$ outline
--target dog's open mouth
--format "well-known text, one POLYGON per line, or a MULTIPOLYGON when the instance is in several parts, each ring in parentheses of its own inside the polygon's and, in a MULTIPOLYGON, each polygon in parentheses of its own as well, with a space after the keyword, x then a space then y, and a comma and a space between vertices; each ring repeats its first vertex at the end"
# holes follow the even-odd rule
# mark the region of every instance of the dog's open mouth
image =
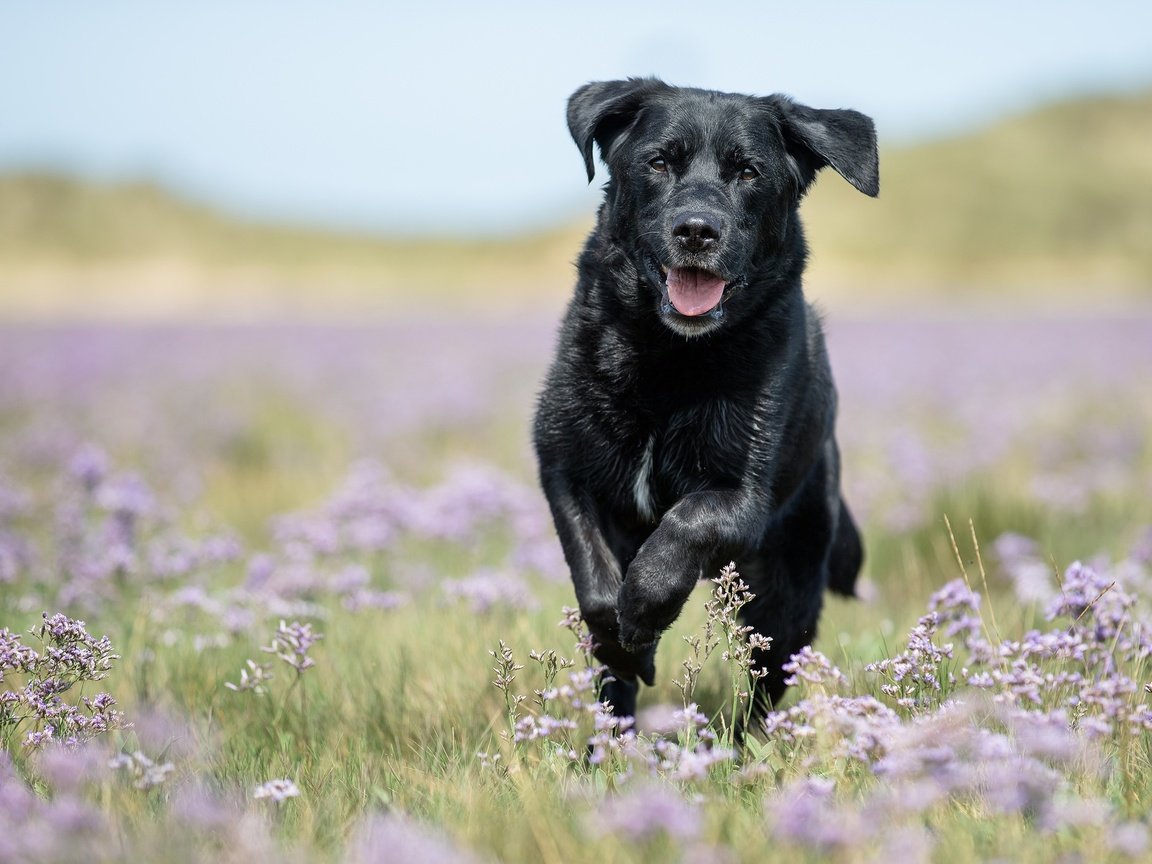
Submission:
POLYGON ((676 311, 685 316, 694 317, 706 314, 717 308, 721 302, 726 284, 725 280, 719 276, 706 270, 693 267, 672 267, 663 273, 669 300, 676 311))
POLYGON ((685 317, 697 317, 712 314, 718 317, 723 314, 724 293, 728 283, 724 278, 706 269, 694 267, 667 267, 654 260, 661 279, 664 295, 663 311, 668 312, 674 311, 685 317))

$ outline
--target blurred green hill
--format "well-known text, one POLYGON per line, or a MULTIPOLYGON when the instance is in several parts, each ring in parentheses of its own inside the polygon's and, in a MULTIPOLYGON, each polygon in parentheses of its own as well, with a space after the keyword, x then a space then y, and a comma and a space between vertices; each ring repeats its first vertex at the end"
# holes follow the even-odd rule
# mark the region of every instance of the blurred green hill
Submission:
POLYGON ((181 199, 149 182, 102 185, 51 174, 0 175, 0 314, 164 315, 189 313, 213 315, 379 311, 441 303, 504 305, 544 284, 558 294, 567 281, 577 243, 568 227, 512 239, 426 238, 392 242, 370 235, 245 221, 181 199))
MULTIPOLYGON (((1087 98, 1047 106, 962 136, 881 152, 882 193, 878 200, 866 199, 827 171, 803 205, 813 255, 809 291, 832 305, 940 299, 950 303, 984 299, 1077 303, 1152 297, 1152 91, 1129 95, 1087 98)), ((575 256, 592 219, 521 237, 494 239, 431 238, 391 242, 376 236, 249 222, 179 198, 147 182, 104 185, 44 174, 0 175, 0 315, 110 315, 355 313, 448 304, 477 309, 559 304, 569 294, 575 256)))
POLYGON ((1058 294, 1076 296, 1086 292, 1113 297, 1152 297, 1152 90, 1136 94, 1083 99, 1050 105, 963 136, 881 153, 881 198, 871 202, 843 183, 830 182, 827 171, 805 206, 812 255, 812 281, 840 285, 865 281, 897 292, 926 290, 989 297, 1015 296, 1043 300, 1058 294))

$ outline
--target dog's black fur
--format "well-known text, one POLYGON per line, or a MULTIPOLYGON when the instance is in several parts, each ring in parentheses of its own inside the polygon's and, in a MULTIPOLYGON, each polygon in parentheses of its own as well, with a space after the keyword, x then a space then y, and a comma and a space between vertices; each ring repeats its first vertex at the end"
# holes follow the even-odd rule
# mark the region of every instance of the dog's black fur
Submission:
POLYGON ((786 690, 781 664, 813 640, 825 588, 851 596, 863 553, 857 529, 839 491, 839 453, 834 436, 836 398, 818 317, 801 296, 801 274, 807 254, 797 207, 819 168, 829 165, 863 193, 878 194, 877 142, 871 120, 856 111, 810 109, 781 96, 757 97, 673 87, 653 78, 588 83, 569 98, 568 123, 592 180, 594 141, 611 172, 598 219, 579 260, 577 288, 560 331, 557 352, 538 406, 534 432, 541 479, 573 579, 581 612, 599 645, 596 655, 609 669, 601 693, 619 715, 634 714, 638 679, 653 684, 655 643, 680 612, 695 584, 732 560, 756 597, 743 612, 745 622, 775 641, 757 662, 769 672, 757 687, 756 711, 766 711, 786 690))

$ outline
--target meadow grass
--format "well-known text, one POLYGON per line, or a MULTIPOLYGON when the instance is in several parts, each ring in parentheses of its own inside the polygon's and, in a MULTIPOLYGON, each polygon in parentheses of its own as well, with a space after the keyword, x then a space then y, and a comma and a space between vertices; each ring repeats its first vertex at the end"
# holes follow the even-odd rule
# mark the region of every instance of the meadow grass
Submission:
MULTIPOLYGON (((332 606, 318 627, 325 637, 312 652, 317 664, 298 678, 281 665, 264 695, 231 692, 224 687, 271 636, 269 623, 219 649, 197 650, 188 638, 166 645, 164 631, 179 623, 186 634, 212 630, 210 620, 156 621, 144 599, 127 594, 101 623, 125 658, 108 684, 129 719, 157 711, 165 716, 160 759, 176 751, 177 782, 198 778, 226 799, 229 793, 248 809, 245 793, 265 778, 291 777, 301 796, 256 812, 278 846, 310 859, 338 860, 366 811, 395 809, 442 830, 460 846, 502 861, 642 862, 685 852, 677 837, 660 833, 636 843, 623 832, 598 834, 597 808, 611 807, 610 791, 628 783, 502 741, 504 707, 488 652, 503 641, 528 668, 517 674, 516 690, 527 695, 544 683, 528 652, 551 649, 570 658, 577 654, 570 634, 557 626, 562 606, 572 603, 570 589, 561 583, 535 586, 539 607, 530 613, 508 607, 482 616, 432 595, 397 610, 349 612, 332 606), (500 752, 505 768, 485 769, 476 755, 500 752)), ((849 677, 848 692, 882 698, 878 682, 863 667, 894 652, 933 591, 961 572, 947 527, 938 520, 910 537, 869 536, 869 578, 879 581, 879 597, 868 602, 829 599, 816 645, 849 677)), ((860 848, 821 849, 782 843, 765 828, 765 799, 806 773, 806 766, 760 740, 742 759, 678 786, 699 802, 703 823, 694 842, 727 860, 868 860, 877 852, 874 842, 861 838, 860 848), (764 774, 739 776, 743 760, 765 766, 764 774)), ((994 815, 979 803, 944 802, 914 820, 934 837, 936 860, 969 861, 1005 856, 1017 861, 1051 861, 1056 853, 1077 853, 1085 860, 1112 860, 1099 826, 1040 833, 1026 814, 994 815)), ((168 818, 162 794, 122 788, 103 780, 100 809, 118 826, 129 848, 143 848, 155 860, 184 860, 207 853, 216 832, 184 829, 183 849, 155 832, 168 818)), ((1142 816, 1151 779, 1147 738, 1119 736, 1095 758, 1112 764, 1108 772, 1093 760, 1068 776, 1078 795, 1108 799, 1123 815, 1142 816)), ((644 694, 644 704, 681 704, 681 693, 672 685, 688 652, 682 638, 702 630, 708 586, 702 586, 662 645, 657 686, 644 694)), ((993 489, 973 489, 966 500, 948 500, 952 513, 980 513, 988 537, 1020 524, 1016 507, 1000 508, 993 489)), ((704 670, 695 695, 718 729, 726 725, 729 669, 714 657, 704 670)), ((1000 633, 1019 634, 1038 621, 1037 609, 1022 607, 995 577, 991 607, 1000 633)), ((877 779, 831 759, 821 770, 844 786, 847 799, 867 795, 877 779)), ((424 547, 419 559, 434 571, 459 572, 460 561, 424 547)), ((274 499, 284 479, 271 472, 248 480, 270 488, 246 500, 274 499)), ((1075 550, 1081 522, 1048 526, 1075 550)), ((956 539, 965 566, 976 561, 972 539, 963 532, 956 539)), ((123 747, 133 750, 140 742, 132 732, 122 734, 123 747)))
MULTIPOLYGON (((523 419, 496 411, 482 422, 426 423, 386 434, 389 471, 357 463, 360 426, 281 385, 251 390, 226 363, 236 395, 227 422, 201 427, 194 411, 149 439, 121 438, 107 410, 136 417, 133 399, 104 402, 113 388, 97 385, 91 437, 108 442, 106 453, 50 447, 45 405, 0 410, 0 432, 8 446, 0 490, 0 569, 0 623, 33 647, 42 610, 80 616, 122 655, 104 680, 77 684, 65 700, 109 692, 132 727, 100 733, 74 751, 25 745, 27 733, 53 725, 47 715, 0 723, 0 860, 480 860, 566 862, 729 861, 1124 861, 1148 854, 1147 805, 1152 782, 1146 700, 1152 550, 1142 549, 1141 531, 1152 524, 1152 454, 1144 438, 1123 468, 1129 484, 1082 491, 1072 507, 1056 507, 1030 485, 1037 466, 1018 448, 914 498, 919 520, 885 519, 879 493, 864 525, 868 552, 862 600, 828 599, 815 648, 844 676, 841 684, 814 660, 779 710, 777 731, 732 741, 733 687, 744 673, 715 650, 687 698, 675 684, 692 649, 686 640, 706 632, 712 584, 702 584, 660 647, 656 686, 642 691, 640 735, 606 734, 580 686, 539 705, 534 691, 564 685, 586 662, 574 634, 558 624, 573 599, 562 565, 539 562, 554 542, 544 507, 512 431, 523 419), (955 650, 908 660, 916 692, 893 690, 889 661, 901 661, 933 595, 950 583, 983 594, 975 625, 944 604, 930 644, 955 650), (310 659, 299 671, 267 651, 282 622, 307 622, 323 638, 289 657, 310 659), (130 766, 108 768, 114 754, 137 752, 171 772, 140 789, 130 766), (232 689, 250 660, 272 672, 261 693, 232 689), (1029 598, 1018 576, 1037 564, 1052 582, 1048 595, 1029 598), (527 717, 572 723, 530 739, 516 723, 527 717), (664 732, 655 715, 696 703, 704 721, 679 718, 664 732), (289 780, 297 793, 280 802, 254 793, 270 780, 289 780), (504 647, 519 668, 504 690, 493 685, 504 647), (575 663, 547 680, 546 665, 531 656, 552 652, 575 663), (1068 650, 1041 648, 1029 631, 1079 640, 1068 650), (151 451, 170 436, 185 448, 174 464, 151 451), (1049 621, 1052 604, 1088 591, 1093 597, 1049 621), (1073 588, 1076 560, 1090 561, 1100 577, 1073 588), (177 467, 192 460, 200 482, 190 497, 177 467), (1025 554, 997 541, 1011 531, 1036 544, 1025 554), (451 469, 462 453, 502 467, 451 469), (978 686, 967 672, 1004 674, 995 685, 978 686), (103 555, 115 547, 129 562, 108 565, 103 555), (981 638, 1001 653, 979 662, 981 638), (128 480, 128 469, 142 472, 151 492, 128 480), (1128 681, 1113 698, 1096 685, 1128 681), (587 740, 598 739, 603 759, 589 757, 587 740), (1033 703, 1025 673, 1041 676, 1033 703)), ((29 674, 4 665, 0 691, 23 692, 29 674)), ((169 385, 144 399, 160 407, 169 385)), ((1134 397, 1123 417, 1148 408, 1134 397)), ((862 469, 875 452, 857 450, 862 469)), ((933 413, 931 429, 952 424, 933 413)))

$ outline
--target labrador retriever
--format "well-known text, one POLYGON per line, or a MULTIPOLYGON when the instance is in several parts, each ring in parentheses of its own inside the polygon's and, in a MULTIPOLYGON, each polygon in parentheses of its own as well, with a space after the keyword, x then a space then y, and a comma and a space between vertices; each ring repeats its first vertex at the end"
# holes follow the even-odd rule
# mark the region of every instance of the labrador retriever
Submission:
POLYGON ((807 251, 797 208, 820 168, 829 166, 867 196, 878 194, 878 156, 873 122, 858 111, 812 109, 779 95, 760 97, 675 87, 651 77, 591 83, 577 89, 568 102, 568 125, 592 181, 595 143, 610 174, 595 225, 579 258, 577 286, 560 329, 556 353, 538 404, 533 433, 539 472, 572 577, 580 609, 597 643, 596 656, 607 668, 600 695, 620 717, 635 714, 638 680, 653 685, 656 642, 680 613, 695 584, 732 560, 756 597, 742 612, 744 622, 774 641, 755 661, 767 673, 757 684, 755 712, 767 711, 786 690, 781 664, 813 640, 825 588, 852 596, 863 553, 859 534, 840 492, 839 455, 834 429, 837 403, 819 317, 803 298, 801 282, 807 251))

